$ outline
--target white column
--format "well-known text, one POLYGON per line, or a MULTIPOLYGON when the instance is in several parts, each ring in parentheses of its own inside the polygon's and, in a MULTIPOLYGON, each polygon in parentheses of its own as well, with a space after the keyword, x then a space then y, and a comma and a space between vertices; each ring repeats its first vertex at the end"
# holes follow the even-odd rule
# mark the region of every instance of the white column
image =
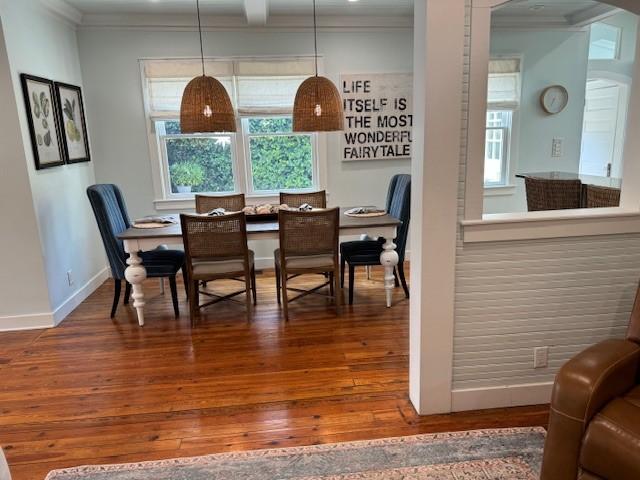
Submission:
MULTIPOLYGON (((640 162, 637 161, 637 156, 640 151, 640 136, 632 133, 640 131, 640 88, 632 88, 631 92, 627 124, 623 164, 623 176, 620 207, 637 210, 640 205, 640 188, 637 187, 636 179, 640 178, 640 162)), ((637 39, 636 55, 634 69, 634 84, 640 76, 640 30, 637 39)), ((638 10, 640 6, 636 5, 634 9, 638 10)))
POLYGON ((414 22, 414 134, 412 168, 411 284, 412 288, 410 315, 410 399, 419 413, 426 414, 449 412, 451 408, 455 268, 459 167, 461 148, 461 136, 465 17, 465 0, 416 0, 414 22))

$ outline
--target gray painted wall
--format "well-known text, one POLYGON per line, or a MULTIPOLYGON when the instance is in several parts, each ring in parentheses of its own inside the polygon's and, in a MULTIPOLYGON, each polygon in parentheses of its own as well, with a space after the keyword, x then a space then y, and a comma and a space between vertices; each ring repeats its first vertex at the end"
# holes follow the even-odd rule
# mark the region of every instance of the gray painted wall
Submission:
MULTIPOLYGON (((18 121, 18 112, 4 39, 0 27, 0 107, 3 113, 0 117, 0 144, 2 148, 0 159, 0 206, 0 224, 2 224, 2 248, 0 248, 0 286, 0 328, 14 316, 46 313, 50 311, 42 252, 39 239, 37 220, 32 198, 23 142, 18 121)), ((3 25, 7 22, 5 18, 0 12, 0 19, 3 25)))
MULTIPOLYGON (((79 32, 80 55, 89 114, 89 128, 94 132, 93 147, 97 180, 101 182, 114 182, 123 188, 132 216, 140 216, 152 212, 154 196, 150 165, 140 73, 138 62, 139 58, 193 56, 199 53, 196 32, 94 28, 82 28, 79 32)), ((343 31, 339 29, 330 33, 321 33, 318 40, 320 53, 324 55, 325 74, 337 82, 341 73, 412 72, 412 33, 410 29, 385 29, 374 31, 343 31)), ((383 205, 389 178, 396 173, 410 173, 410 160, 342 163, 340 153, 340 135, 328 134, 328 186, 331 204, 345 206, 366 203, 383 205)), ((277 55, 297 55, 313 53, 313 38, 309 31, 238 30, 205 32, 205 51, 208 56, 277 55)))
POLYGON ((521 104, 514 116, 514 141, 512 147, 514 165, 510 180, 517 188, 513 195, 485 198, 484 213, 523 212, 527 210, 525 189, 523 180, 514 178, 517 173, 549 171, 578 172, 579 167, 588 59, 588 32, 562 31, 499 31, 492 31, 491 46, 491 55, 522 55, 522 95, 521 104), (559 114, 550 116, 543 111, 540 105, 540 94, 545 88, 558 84, 563 85, 569 91, 570 101, 566 109, 559 114), (556 137, 564 139, 564 155, 558 159, 551 156, 552 140, 556 137))
POLYGON ((23 72, 55 80, 82 86, 82 82, 75 29, 67 23, 42 7, 38 0, 5 1, 0 5, 15 96, 17 100, 19 123, 35 212, 38 223, 40 250, 43 254, 50 307, 48 311, 55 311, 105 268, 105 258, 93 216, 85 192, 86 187, 94 183, 94 163, 88 163, 63 166, 39 171, 35 170, 19 76, 23 72), (68 285, 67 273, 73 271, 74 285, 68 285))

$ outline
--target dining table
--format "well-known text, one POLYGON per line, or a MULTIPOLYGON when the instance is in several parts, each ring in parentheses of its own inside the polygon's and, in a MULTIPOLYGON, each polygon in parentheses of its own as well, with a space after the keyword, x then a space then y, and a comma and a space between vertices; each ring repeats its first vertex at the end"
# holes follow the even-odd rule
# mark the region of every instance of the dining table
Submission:
MULTIPOLYGON (((162 245, 171 245, 178 246, 183 244, 183 240, 179 215, 163 215, 173 223, 157 228, 139 228, 132 226, 121 233, 118 237, 124 244, 124 250, 128 254, 125 278, 132 286, 133 307, 136 309, 139 325, 143 327, 145 320, 144 310, 145 304, 145 296, 143 286, 147 273, 140 256, 140 252, 153 250, 162 245)), ((379 261, 384 268, 384 287, 386 295, 386 305, 389 309, 392 304, 392 295, 395 284, 394 270, 398 263, 399 259, 394 241, 397 235, 397 229, 402 222, 398 219, 388 214, 377 216, 361 216, 357 217, 346 215, 347 208, 340 208, 340 236, 351 236, 365 234, 372 237, 381 237, 385 239, 379 261)), ((259 221, 253 221, 247 220, 247 232, 248 240, 279 240, 279 225, 277 220, 259 221)))

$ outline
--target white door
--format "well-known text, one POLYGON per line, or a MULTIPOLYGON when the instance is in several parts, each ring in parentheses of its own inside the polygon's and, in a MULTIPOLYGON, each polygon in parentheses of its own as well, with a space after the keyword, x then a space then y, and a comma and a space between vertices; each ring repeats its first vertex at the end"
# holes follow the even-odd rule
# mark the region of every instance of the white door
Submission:
POLYGON ((627 87, 620 83, 605 79, 594 79, 587 82, 586 96, 580 166, 580 174, 587 175, 611 177, 621 177, 622 163, 627 110, 627 87))

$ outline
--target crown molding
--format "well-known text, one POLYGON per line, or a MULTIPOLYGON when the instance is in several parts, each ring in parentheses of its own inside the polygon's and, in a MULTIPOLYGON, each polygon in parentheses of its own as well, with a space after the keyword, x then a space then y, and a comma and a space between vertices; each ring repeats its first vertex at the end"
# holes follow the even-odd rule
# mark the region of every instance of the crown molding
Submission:
MULTIPOLYGON (((94 29, 98 28, 113 29, 170 30, 185 31, 192 31, 197 30, 193 15, 143 14, 84 14, 80 28, 85 29, 94 29)), ((307 30, 313 27, 312 19, 307 16, 270 16, 266 25, 262 26, 249 25, 245 16, 210 16, 202 16, 202 25, 204 31, 257 30, 307 30)), ((318 28, 326 30, 395 29, 407 29, 413 27, 413 18, 409 16, 326 16, 318 18, 318 28)))
MULTIPOLYGON (((545 16, 535 15, 493 15, 492 22, 492 28, 503 30, 555 30, 559 29, 574 30, 582 30, 587 27, 596 22, 601 21, 624 10, 608 4, 596 4, 591 7, 570 15, 549 15, 545 16)), ((496 12, 505 7, 505 5, 502 5, 496 8, 496 12)))
POLYGON ((512 15, 504 16, 498 15, 494 15, 491 24, 492 28, 507 29, 542 29, 546 28, 548 29, 567 28, 572 26, 564 16, 543 16, 512 15))
POLYGON ((70 22, 74 25, 81 25, 83 18, 83 14, 79 10, 65 2, 64 0, 40 0, 40 4, 48 11, 65 20, 70 22))
POLYGON ((574 26, 585 26, 595 22, 598 22, 623 11, 622 9, 606 4, 597 4, 592 7, 567 17, 567 21, 574 26))
POLYGON ((569 16, 545 16, 507 15, 504 16, 496 15, 492 18, 492 28, 498 30, 556 30, 561 29, 575 31, 583 31, 593 23, 603 20, 624 10, 604 4, 598 5, 569 16))

